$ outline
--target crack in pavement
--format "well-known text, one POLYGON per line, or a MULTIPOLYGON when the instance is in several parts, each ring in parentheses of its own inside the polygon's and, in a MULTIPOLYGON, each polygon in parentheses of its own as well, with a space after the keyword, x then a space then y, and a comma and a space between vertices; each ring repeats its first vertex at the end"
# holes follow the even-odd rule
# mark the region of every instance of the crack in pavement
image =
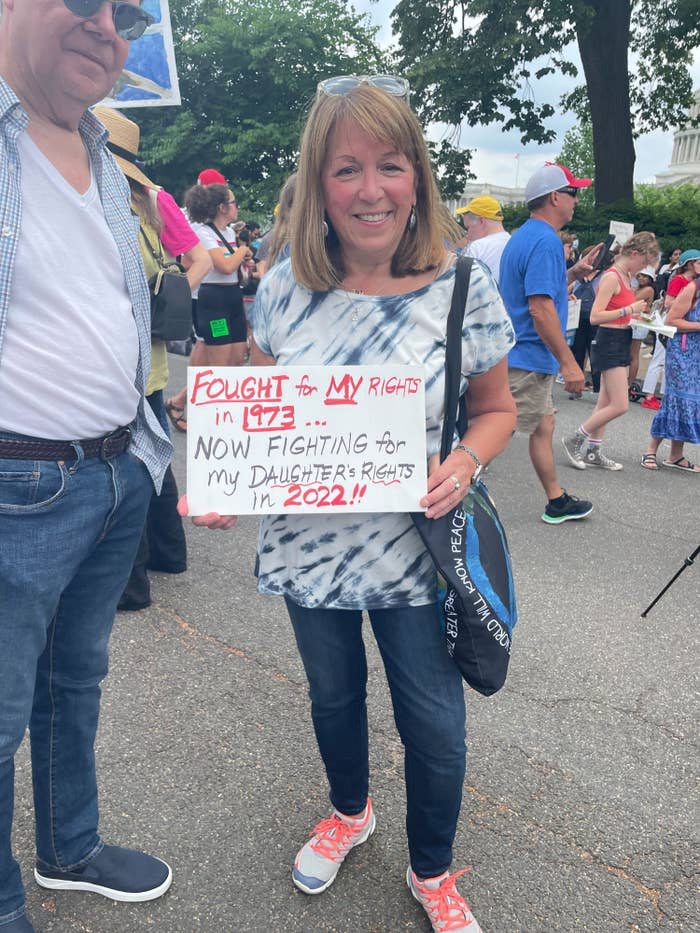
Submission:
MULTIPOLYGON (((245 651, 230 644, 218 637, 201 631, 190 623, 174 610, 154 602, 152 606, 173 620, 187 639, 199 641, 224 653, 254 665, 278 683, 290 684, 301 688, 303 685, 289 677, 281 671, 267 666, 257 659, 248 655, 245 651)), ((186 641, 180 640, 185 650, 194 651, 193 646, 186 641)))
POLYGON ((629 884, 651 904, 659 923, 673 919, 661 906, 660 901, 663 894, 673 886, 689 878, 681 869, 681 878, 674 878, 666 882, 659 888, 654 888, 646 884, 628 869, 636 855, 626 856, 622 861, 622 865, 617 865, 607 862, 570 838, 567 834, 541 825, 538 821, 527 817, 507 804, 496 800, 473 785, 465 784, 465 790, 483 805, 490 806, 497 814, 507 814, 540 832, 544 832, 561 840, 583 860, 593 863, 595 866, 629 884))
POLYGON ((637 702, 634 709, 621 706, 617 706, 590 697, 578 696, 559 697, 551 699, 544 699, 538 696, 510 687, 509 693, 534 704, 553 710, 560 706, 579 704, 591 706, 596 709, 614 712, 631 718, 646 725, 656 728, 668 737, 683 742, 688 742, 692 747, 697 744, 692 736, 679 732, 666 723, 657 721, 641 714, 639 708, 641 697, 637 698, 637 702))

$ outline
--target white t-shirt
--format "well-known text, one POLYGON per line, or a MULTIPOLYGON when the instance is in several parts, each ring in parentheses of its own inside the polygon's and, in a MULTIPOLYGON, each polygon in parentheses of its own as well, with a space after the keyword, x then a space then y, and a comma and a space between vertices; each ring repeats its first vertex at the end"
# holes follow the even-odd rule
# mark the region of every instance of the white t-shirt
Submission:
MULTIPOLYGON (((444 404, 445 329, 454 286, 454 253, 434 281, 412 292, 391 296, 356 295, 340 289, 315 294, 295 284, 289 259, 276 264, 262 279, 253 310, 253 327, 256 344, 280 365, 346 365, 394 363, 426 367, 426 418, 413 429, 426 432, 428 455, 439 450, 444 404)), ((302 606, 350 609, 426 605, 435 599, 435 569, 408 513, 364 513, 335 515, 265 515, 261 519, 258 553, 258 589, 265 594, 286 595, 302 606)), ((475 262, 472 272, 462 338, 462 390, 466 389, 469 376, 486 372, 505 356, 515 341, 512 325, 490 273, 485 267, 475 262)))
POLYGON ((137 332, 118 247, 107 225, 95 179, 83 195, 72 188, 25 132, 18 139, 21 168, 22 218, 10 297, 10 304, 0 363, 0 430, 49 439, 67 440, 95 438, 133 421, 140 398, 135 386, 139 347, 137 332))
MULTIPOLYGON (((226 256, 232 255, 226 244, 207 224, 191 222, 192 228, 207 251, 219 247, 223 249, 226 256)), ((228 274, 220 272, 214 268, 206 275, 201 284, 238 284, 238 270, 228 274)), ((230 225, 221 232, 231 246, 236 248, 236 233, 230 225)), ((198 291, 192 296, 197 297, 198 291)))
POLYGON ((511 235, 505 230, 476 239, 461 250, 462 254, 479 260, 487 265, 497 283, 499 283, 501 255, 511 235))

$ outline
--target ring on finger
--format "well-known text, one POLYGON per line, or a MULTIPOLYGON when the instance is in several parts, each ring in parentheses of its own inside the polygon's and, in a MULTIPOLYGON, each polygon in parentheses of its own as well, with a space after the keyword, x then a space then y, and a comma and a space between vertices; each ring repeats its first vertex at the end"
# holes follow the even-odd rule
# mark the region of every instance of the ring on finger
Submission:
POLYGON ((461 488, 461 484, 455 475, 453 475, 449 478, 452 480, 455 492, 461 488))

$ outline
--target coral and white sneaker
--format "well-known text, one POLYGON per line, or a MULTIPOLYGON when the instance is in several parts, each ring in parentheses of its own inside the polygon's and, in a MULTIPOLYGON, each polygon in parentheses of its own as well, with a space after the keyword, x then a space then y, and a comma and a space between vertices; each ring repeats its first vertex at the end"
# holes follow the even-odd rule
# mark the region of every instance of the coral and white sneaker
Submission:
POLYGON ((344 860, 353 848, 365 842, 375 830, 376 822, 370 798, 364 812, 356 817, 347 816, 335 811, 330 817, 319 822, 315 827, 311 838, 297 853, 292 873, 293 883, 301 890, 308 894, 318 894, 324 892, 333 882, 344 860))
POLYGON ((433 933, 483 933, 472 913, 469 905, 456 889, 455 884, 457 878, 466 873, 468 869, 458 871, 451 875, 447 872, 435 878, 419 880, 409 865, 407 872, 407 884, 414 897, 423 907, 431 921, 433 933))

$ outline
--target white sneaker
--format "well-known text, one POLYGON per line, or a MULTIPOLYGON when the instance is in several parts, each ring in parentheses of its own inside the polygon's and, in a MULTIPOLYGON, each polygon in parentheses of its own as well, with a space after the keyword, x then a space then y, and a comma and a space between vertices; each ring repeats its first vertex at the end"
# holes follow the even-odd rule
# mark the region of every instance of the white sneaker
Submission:
POLYGON ((297 852, 292 873, 293 883, 301 890, 308 894, 318 894, 324 892, 333 882, 345 858, 354 847, 366 841, 375 830, 376 822, 371 802, 369 798, 364 813, 356 817, 345 816, 336 811, 328 818, 323 820, 316 825, 308 842, 297 852))
POLYGON ((414 897, 423 907, 431 921, 433 933, 483 933, 472 913, 469 905, 456 889, 455 881, 468 870, 466 868, 451 875, 446 872, 442 875, 435 878, 419 880, 409 865, 407 872, 407 884, 414 897))

